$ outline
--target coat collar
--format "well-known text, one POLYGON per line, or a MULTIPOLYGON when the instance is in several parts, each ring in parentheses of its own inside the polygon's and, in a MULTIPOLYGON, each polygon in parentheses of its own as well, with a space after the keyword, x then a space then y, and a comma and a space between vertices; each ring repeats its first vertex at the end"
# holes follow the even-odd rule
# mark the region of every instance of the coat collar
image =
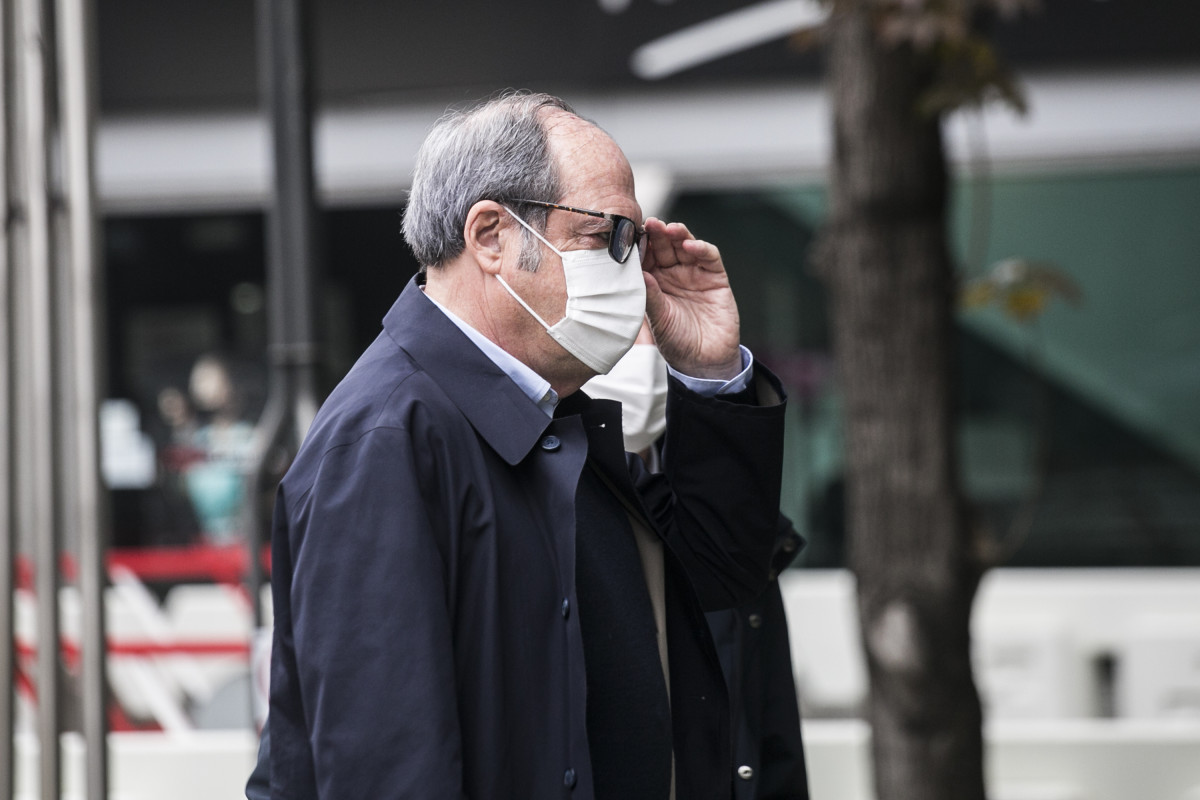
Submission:
POLYGON ((383 325, 387 335, 431 377, 462 412, 484 440, 510 465, 519 464, 536 444, 550 422, 546 414, 497 366, 443 313, 426 297, 415 276, 405 288, 385 317, 383 325))

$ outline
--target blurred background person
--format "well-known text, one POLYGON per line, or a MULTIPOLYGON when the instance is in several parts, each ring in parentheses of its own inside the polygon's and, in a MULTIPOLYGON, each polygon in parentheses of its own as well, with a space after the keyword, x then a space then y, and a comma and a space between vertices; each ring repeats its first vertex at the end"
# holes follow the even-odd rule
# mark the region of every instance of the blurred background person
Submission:
POLYGON ((158 487, 163 503, 163 512, 153 529, 158 534, 153 543, 159 545, 175 545, 192 543, 200 533, 200 526, 187 484, 187 473, 194 467, 204 461, 205 454, 196 441, 200 424, 194 405, 186 392, 177 386, 171 385, 161 389, 156 398, 158 417, 158 460, 159 464, 158 487))
POLYGON ((196 361, 189 378, 189 389, 192 403, 204 416, 202 423, 194 430, 193 441, 203 457, 185 469, 185 479, 188 493, 202 525, 204 537, 212 544, 226 544, 238 539, 238 526, 245 495, 244 474, 253 441, 254 429, 252 424, 242 417, 241 404, 228 362, 216 354, 205 354, 196 361))

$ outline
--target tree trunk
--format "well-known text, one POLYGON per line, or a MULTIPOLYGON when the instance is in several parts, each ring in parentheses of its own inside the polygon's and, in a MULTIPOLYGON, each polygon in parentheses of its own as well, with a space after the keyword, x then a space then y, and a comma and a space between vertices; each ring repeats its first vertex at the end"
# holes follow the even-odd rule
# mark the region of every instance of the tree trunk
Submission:
POLYGON ((971 671, 969 625, 971 607, 981 573, 971 542, 957 474, 953 392, 954 283, 946 229, 947 172, 939 119, 918 112, 918 100, 933 79, 928 56, 908 46, 881 43, 868 2, 838 2, 828 24, 828 65, 835 143, 830 189, 830 218, 817 258, 831 292, 834 342, 846 405, 848 542, 850 565, 857 578, 861 630, 871 684, 867 716, 872 728, 876 794, 882 800, 981 800, 985 797, 981 708, 971 671))

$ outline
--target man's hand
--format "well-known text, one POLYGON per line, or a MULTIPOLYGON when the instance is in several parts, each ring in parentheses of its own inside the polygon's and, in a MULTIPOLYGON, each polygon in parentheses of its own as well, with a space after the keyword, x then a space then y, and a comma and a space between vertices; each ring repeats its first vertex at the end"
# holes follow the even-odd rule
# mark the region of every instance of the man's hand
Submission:
POLYGON ((740 321, 736 304, 718 249, 712 244, 696 239, 682 223, 666 223, 656 218, 646 220, 647 247, 642 262, 647 290, 647 312, 659 350, 670 365, 683 374, 699 378, 732 379, 743 369, 740 352, 740 321))

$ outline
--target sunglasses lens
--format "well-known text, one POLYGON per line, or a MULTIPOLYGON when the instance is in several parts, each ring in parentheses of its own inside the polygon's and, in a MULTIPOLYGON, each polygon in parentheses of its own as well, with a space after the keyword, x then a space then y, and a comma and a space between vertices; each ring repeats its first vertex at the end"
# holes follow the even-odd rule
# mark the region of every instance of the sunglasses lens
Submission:
POLYGON ((616 221, 610 237, 610 251, 613 258, 620 263, 624 263, 631 253, 637 235, 636 228, 633 222, 626 218, 621 218, 616 221))

